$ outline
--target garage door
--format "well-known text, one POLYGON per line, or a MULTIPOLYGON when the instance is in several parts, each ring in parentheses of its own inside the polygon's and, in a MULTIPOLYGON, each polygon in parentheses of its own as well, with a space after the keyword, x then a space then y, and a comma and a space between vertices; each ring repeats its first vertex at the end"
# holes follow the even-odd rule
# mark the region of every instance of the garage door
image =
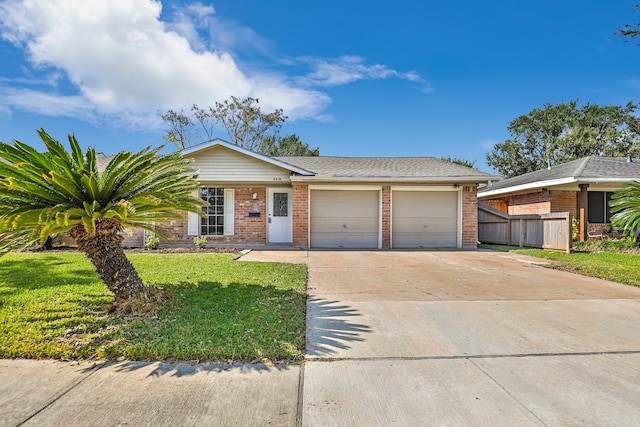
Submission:
POLYGON ((394 191, 392 195, 392 248, 448 248, 457 247, 458 239, 458 192, 446 191, 429 192, 425 191, 394 191))
POLYGON ((312 190, 310 208, 310 245, 314 248, 378 248, 379 210, 379 190, 312 190))

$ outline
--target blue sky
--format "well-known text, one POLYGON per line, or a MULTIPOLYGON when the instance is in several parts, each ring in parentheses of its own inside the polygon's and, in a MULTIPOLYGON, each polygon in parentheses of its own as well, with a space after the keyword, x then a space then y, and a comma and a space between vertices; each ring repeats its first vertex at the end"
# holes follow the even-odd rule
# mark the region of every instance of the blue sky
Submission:
POLYGON ((19 140, 41 148, 34 129, 42 127, 59 140, 74 132, 83 147, 92 146, 105 153, 161 145, 164 127, 157 112, 212 105, 231 96, 258 98, 265 113, 281 107, 290 118, 281 132, 295 133, 324 155, 365 156, 455 156, 477 161, 476 165, 486 172, 485 155, 495 143, 508 138, 506 128, 510 120, 548 102, 576 100, 604 105, 621 105, 640 99, 640 47, 613 34, 619 26, 640 21, 640 12, 632 13, 634 1, 571 0, 426 2, 417 0, 377 1, 261 0, 200 2, 137 0, 0 0, 0 141, 19 140))

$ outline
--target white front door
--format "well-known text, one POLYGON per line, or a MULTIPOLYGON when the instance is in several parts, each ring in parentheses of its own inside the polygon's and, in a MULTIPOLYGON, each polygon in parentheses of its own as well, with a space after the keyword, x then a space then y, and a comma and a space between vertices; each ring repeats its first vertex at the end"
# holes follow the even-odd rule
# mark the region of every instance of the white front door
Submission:
POLYGON ((268 227, 268 243, 292 243, 292 189, 282 188, 269 188, 267 193, 268 227))

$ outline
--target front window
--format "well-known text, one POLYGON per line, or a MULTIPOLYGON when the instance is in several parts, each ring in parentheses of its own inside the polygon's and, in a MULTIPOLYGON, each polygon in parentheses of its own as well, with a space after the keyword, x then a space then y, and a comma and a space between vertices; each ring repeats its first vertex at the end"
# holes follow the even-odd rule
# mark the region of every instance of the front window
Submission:
POLYGON ((224 188, 201 188, 201 197, 207 204, 207 206, 201 207, 206 216, 201 219, 201 224, 200 235, 209 236, 224 235, 224 188))
POLYGON ((609 205, 613 192, 593 191, 589 191, 588 196, 588 222, 593 223, 610 223, 612 214, 609 205))

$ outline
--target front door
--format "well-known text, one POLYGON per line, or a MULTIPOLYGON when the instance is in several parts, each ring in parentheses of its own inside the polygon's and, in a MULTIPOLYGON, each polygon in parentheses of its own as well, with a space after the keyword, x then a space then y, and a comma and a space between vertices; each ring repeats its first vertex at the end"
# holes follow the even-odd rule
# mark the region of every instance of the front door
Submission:
POLYGON ((268 243, 292 243, 292 190, 285 188, 269 188, 268 191, 268 243))

